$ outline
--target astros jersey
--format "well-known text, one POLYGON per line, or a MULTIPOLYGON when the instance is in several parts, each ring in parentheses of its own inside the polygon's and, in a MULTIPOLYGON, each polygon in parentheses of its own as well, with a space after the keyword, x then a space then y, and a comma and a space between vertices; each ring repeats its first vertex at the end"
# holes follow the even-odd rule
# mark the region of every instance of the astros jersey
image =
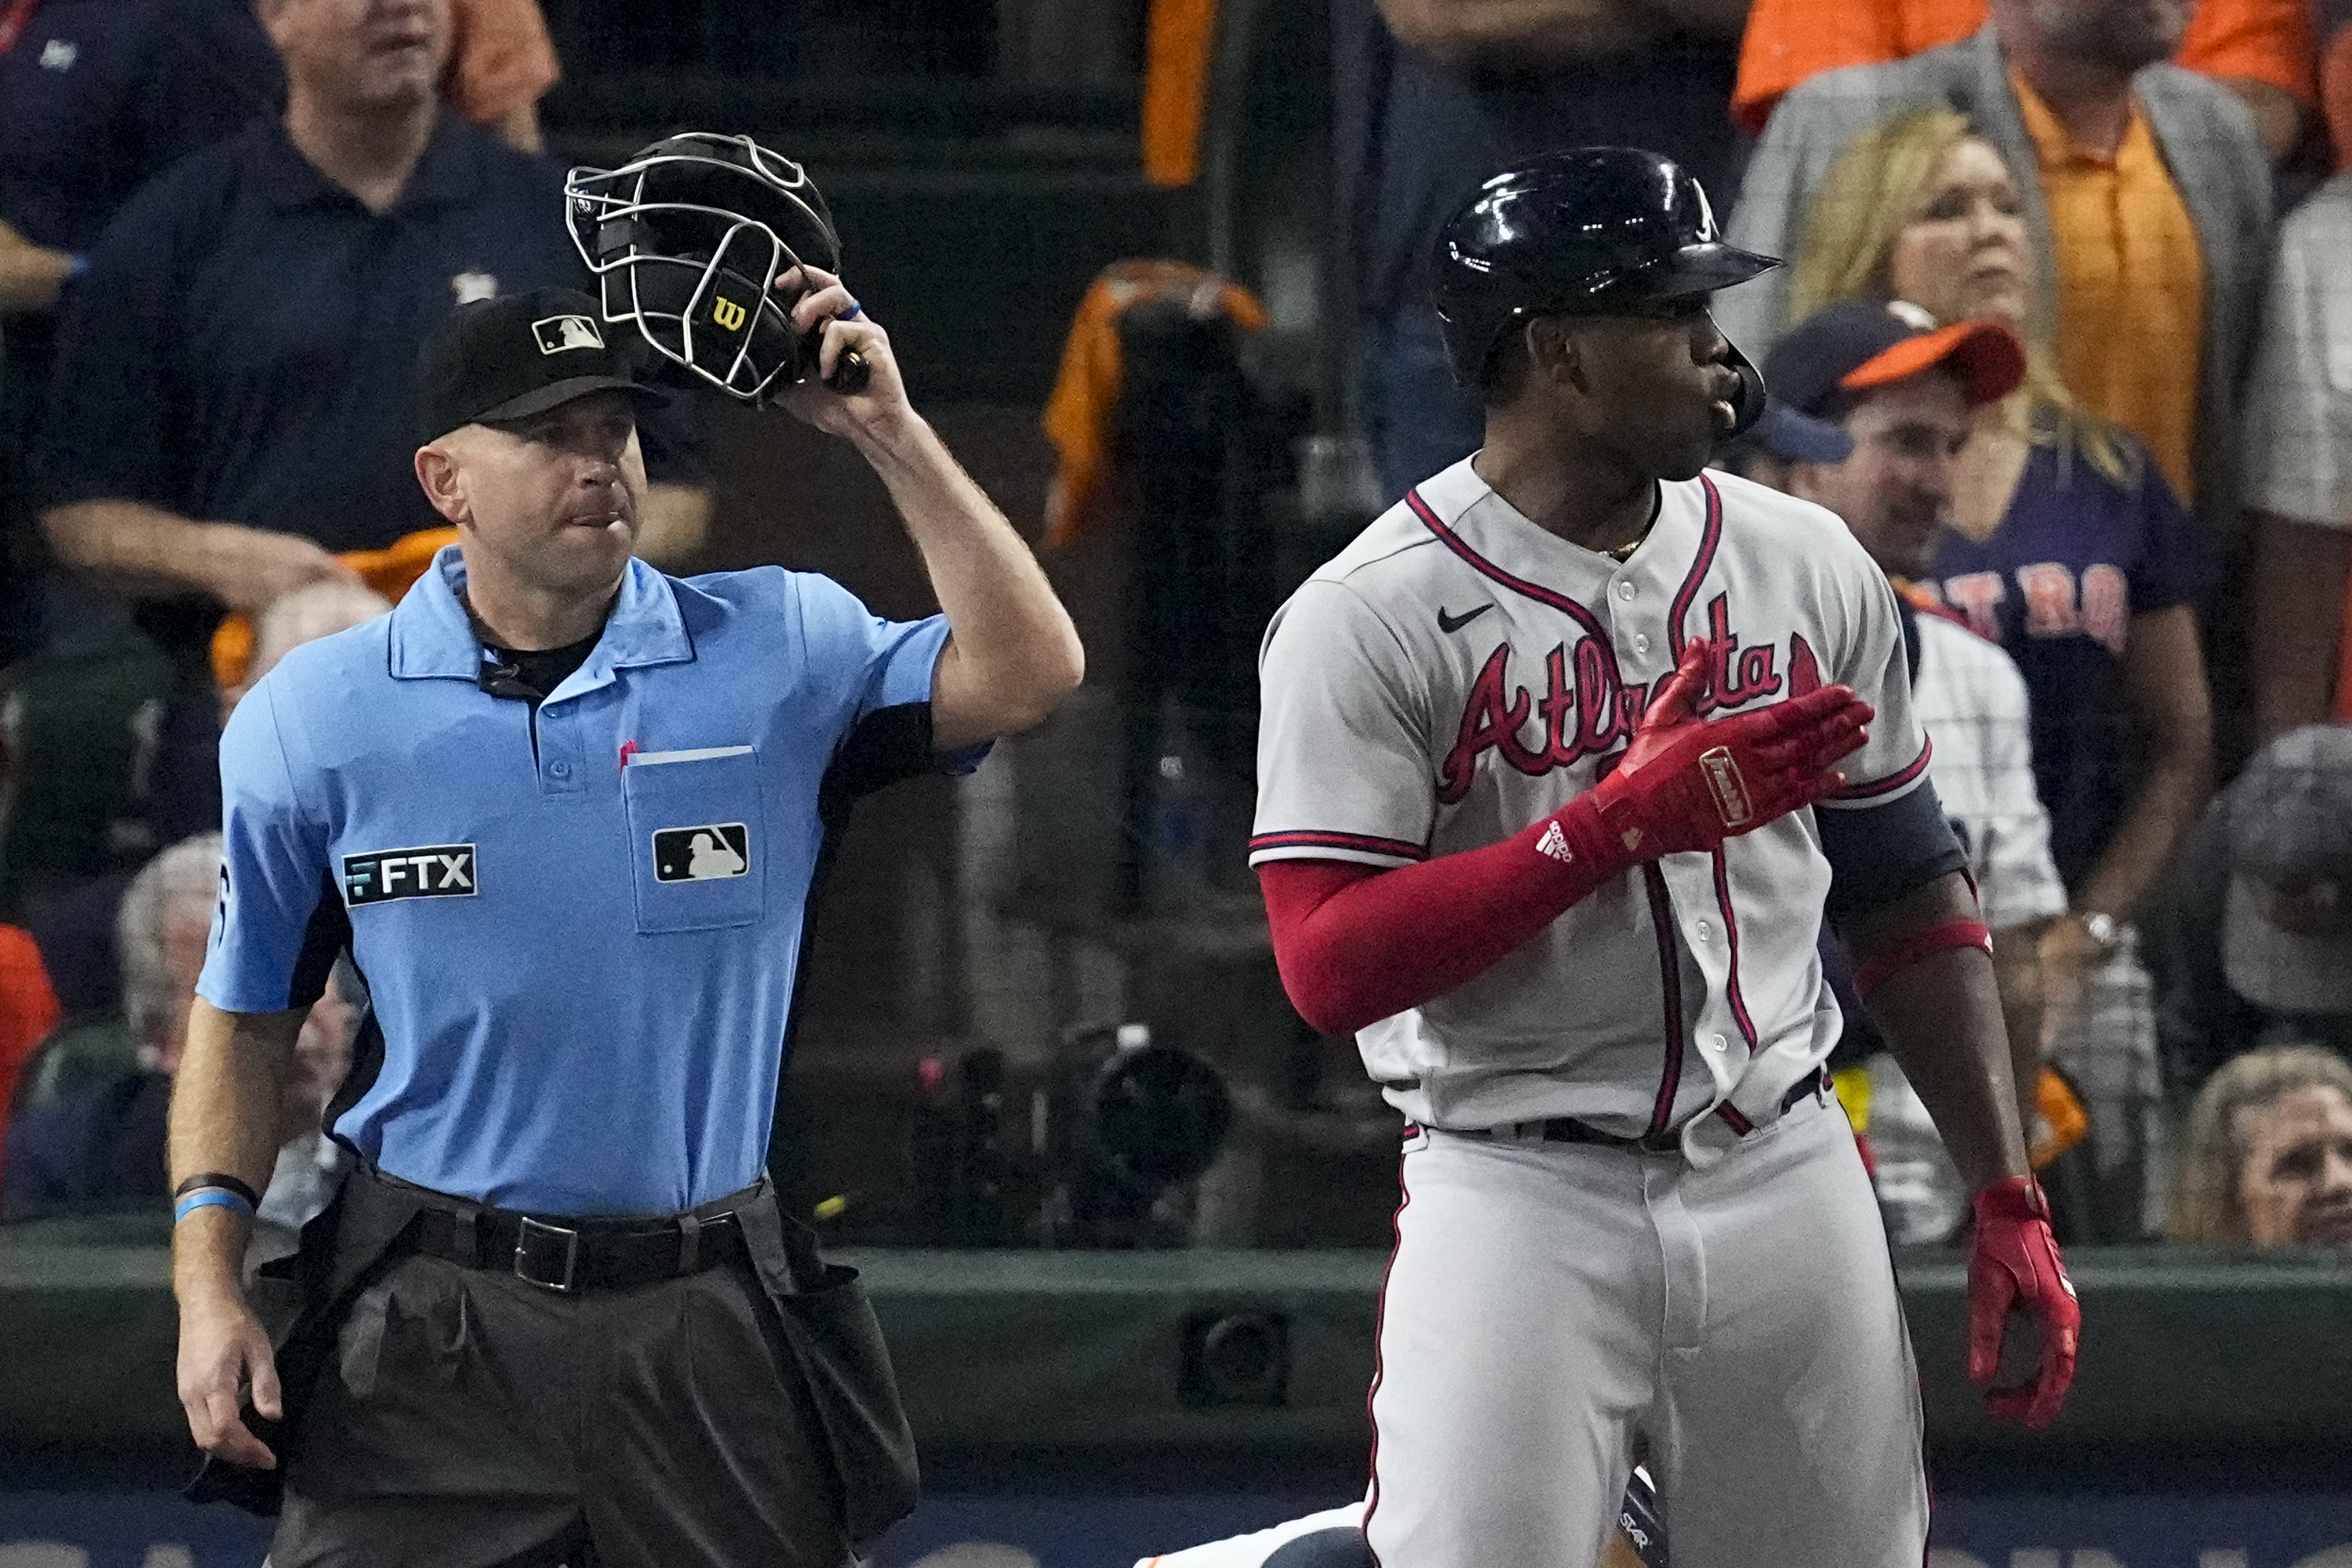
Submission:
POLYGON ((480 689, 481 650, 457 598, 464 565, 452 546, 390 616, 295 649, 237 705, 221 742, 226 847, 222 898, 198 994, 225 1011, 269 1012, 310 1002, 334 952, 348 944, 372 994, 373 1016, 332 1116, 334 1134, 398 1178, 501 1206, 557 1215, 675 1213, 750 1184, 763 1167, 810 889, 824 833, 821 806, 849 788, 845 764, 873 778, 930 765, 928 703, 946 624, 882 622, 826 578, 769 568, 678 581, 632 560, 617 605, 588 659, 534 707, 480 689))
MULTIPOLYGON (((1826 809, 1877 805, 1916 787, 1927 765, 1927 740, 1911 709, 1898 611, 1883 574, 1830 512, 1725 474, 1664 485, 1654 527, 1623 564, 1541 531, 1486 486, 1465 459, 1421 485, 1305 584, 1275 618, 1260 658, 1264 699, 1253 865, 1291 857, 1392 866, 1484 847, 1518 832, 1592 786, 1691 637, 1706 636, 1719 647, 1703 708, 1707 716, 1750 710, 1830 683, 1848 683, 1877 710, 1866 746, 1840 763, 1851 784, 1826 809)), ((1814 952, 1830 873, 1810 809, 1730 840, 1718 854, 1673 854, 1601 887, 1510 956, 1458 989, 1360 1032, 1360 1051, 1391 1103, 1424 1124, 1454 1129, 1570 1115, 1623 1136, 1662 1132, 1715 1106, 1736 1131, 1769 1119, 1785 1093, 1825 1059, 1841 1023, 1814 952)))

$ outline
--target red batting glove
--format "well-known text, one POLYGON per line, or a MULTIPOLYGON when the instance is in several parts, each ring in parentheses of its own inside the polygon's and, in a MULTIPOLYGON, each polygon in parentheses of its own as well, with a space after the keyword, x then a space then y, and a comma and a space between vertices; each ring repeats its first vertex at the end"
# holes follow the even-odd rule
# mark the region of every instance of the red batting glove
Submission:
POLYGON ((1998 1420, 2020 1420, 2038 1430, 2057 1415, 2074 1378, 2081 1321, 2079 1304, 2051 1229, 2047 1202, 2032 1176, 2014 1176, 1992 1184, 1976 1194, 1969 1284, 1969 1373, 1973 1384, 1987 1391, 1988 1408, 1998 1420), (2013 1309, 2029 1312, 2040 1322, 2042 1336, 2040 1370, 2033 1384, 2019 1389, 1990 1389, 1999 1368, 2008 1315, 2013 1309))
POLYGON ((1591 793, 1602 823, 1630 859, 1645 861, 1671 852, 1712 851, 1727 840, 1808 805, 1844 782, 1832 765, 1864 744, 1874 710, 1846 686, 1830 686, 1775 705, 1713 721, 1698 719, 1696 708, 1706 686, 1713 646, 1703 639, 1687 644, 1676 670, 1648 707, 1619 763, 1591 793))

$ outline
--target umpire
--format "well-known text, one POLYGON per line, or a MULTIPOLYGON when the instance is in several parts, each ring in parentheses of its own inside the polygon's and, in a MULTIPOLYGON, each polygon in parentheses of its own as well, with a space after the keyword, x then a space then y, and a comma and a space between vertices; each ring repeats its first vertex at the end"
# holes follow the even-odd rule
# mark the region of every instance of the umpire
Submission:
POLYGON ((824 1268, 762 1175, 811 884, 833 809, 850 794, 910 773, 971 766, 987 741, 1040 721, 1081 679, 1073 626, 1024 543, 908 404, 887 340, 833 277, 812 269, 778 279, 797 331, 821 333, 821 374, 855 349, 871 368, 863 389, 841 395, 812 376, 782 398, 795 416, 855 445, 882 478, 920 552, 945 614, 908 625, 879 620, 827 578, 769 568, 677 580, 631 557, 646 482, 634 419, 648 392, 584 296, 556 289, 461 307, 425 349, 419 482, 460 535, 391 616, 295 650, 239 706, 221 742, 226 847, 216 919, 171 1117, 181 1398, 216 1495, 283 1493, 273 1564, 839 1565, 910 1501, 912 1459, 872 1320, 848 1270, 824 1268), (365 978, 373 1009, 328 1122, 359 1167, 292 1261, 240 1284, 253 1204, 282 1137, 276 1112, 303 1013, 346 948, 365 978))

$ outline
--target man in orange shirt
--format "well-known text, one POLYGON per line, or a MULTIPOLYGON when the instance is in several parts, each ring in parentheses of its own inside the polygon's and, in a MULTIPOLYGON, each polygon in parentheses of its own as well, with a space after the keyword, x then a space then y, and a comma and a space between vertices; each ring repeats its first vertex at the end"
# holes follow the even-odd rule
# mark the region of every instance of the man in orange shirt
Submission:
POLYGON ((2052 235, 2057 363, 2063 383, 2093 412, 2136 433, 2147 444, 2177 494, 2193 504, 2197 489, 2193 468, 2207 279, 2196 225, 2168 168, 2138 100, 2126 92, 2120 123, 2104 110, 2061 99, 2066 117, 2038 91, 2014 49, 2008 76, 2033 151, 2052 235))
MULTIPOLYGON (((2189 6, 2179 0, 1990 0, 1991 22, 1971 37, 1901 61, 1840 69, 1810 79, 1780 101, 1759 145, 1726 237, 1744 247, 1787 255, 1799 247, 1812 198, 1831 163, 1856 135, 1911 109, 1940 104, 1962 113, 2008 163, 2040 264, 2038 325, 2053 344, 2065 382, 2090 410, 2139 434, 2215 540, 2238 534, 2235 471, 2239 414, 2272 228, 2270 170, 2251 114, 2227 88, 2165 62, 2181 42, 2189 6)), ((1784 326, 1786 286, 1770 276, 1721 300, 1717 320, 1735 342, 1769 343, 1784 326)))
MULTIPOLYGON (((1754 0, 1744 36, 1731 108, 1735 121, 1752 133, 1760 133, 1783 94, 1814 75, 1837 68, 1896 60, 1962 40, 1985 24, 1987 0, 1754 0)), ((2253 115, 2265 148, 2275 162, 2287 156, 2301 141, 2307 111, 2314 104, 2317 39, 2310 0, 2201 0, 2173 58, 2174 64, 2220 81, 2240 96, 2253 115)))

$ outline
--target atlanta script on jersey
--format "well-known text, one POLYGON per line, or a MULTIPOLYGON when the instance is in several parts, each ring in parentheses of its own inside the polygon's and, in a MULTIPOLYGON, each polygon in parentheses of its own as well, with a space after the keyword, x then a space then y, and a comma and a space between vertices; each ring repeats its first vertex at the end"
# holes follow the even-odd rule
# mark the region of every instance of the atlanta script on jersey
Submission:
POLYGON ((1850 783, 1838 795, 1731 840, 1717 854, 1672 854, 1599 889, 1499 964, 1456 990, 1360 1033, 1361 1055, 1391 1102, 1420 1123, 1459 1129, 1571 1115, 1613 1133, 1657 1136, 1711 1110, 1737 1132, 1772 1118, 1784 1093, 1823 1061, 1841 1025, 1813 948, 1830 877, 1811 809, 1851 809, 1890 800, 1919 784, 1928 748, 1911 705, 1897 610, 1885 576, 1828 511, 1724 474, 1661 485, 1661 510, 1649 533, 1623 564, 1541 531, 1487 487, 1465 459, 1423 484, 1307 582, 1276 616, 1263 647, 1258 804, 1251 861, 1326 858, 1389 867, 1483 847, 1517 833, 1593 785, 1694 636, 1717 646, 1703 714, 1742 710, 1843 681, 1877 710, 1867 745, 1841 764, 1850 783))

